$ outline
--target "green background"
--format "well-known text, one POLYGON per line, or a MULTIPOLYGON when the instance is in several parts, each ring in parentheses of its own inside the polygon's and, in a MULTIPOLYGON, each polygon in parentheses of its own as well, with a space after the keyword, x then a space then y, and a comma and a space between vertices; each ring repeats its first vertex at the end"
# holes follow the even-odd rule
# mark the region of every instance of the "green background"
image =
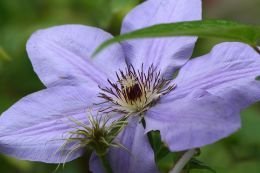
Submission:
MULTIPOLYGON (((28 38, 35 30, 61 24, 76 23, 94 26, 101 28, 115 35, 119 34, 122 19, 127 12, 142 0, 0 0, 0 113, 4 111, 19 99, 28 94, 44 88, 33 70, 25 50, 25 45, 28 38)), ((202 153, 198 158, 206 163, 220 173, 260 173, 260 103, 254 105, 242 112, 242 128, 236 133, 228 138, 209 146, 202 148, 202 153)), ((203 0, 203 13, 204 19, 229 19, 246 23, 255 24, 260 24, 260 0, 203 0)), ((20 161, 0 154, 0 173, 44 173, 53 172, 57 166, 50 164, 20 161)), ((74 161, 66 164, 65 168, 60 168, 57 172, 68 173, 88 173, 88 156, 84 156, 74 161)), ((215 39, 199 39, 193 56, 197 56, 208 52, 219 40, 215 39)), ((171 165, 166 161, 159 163, 167 167, 171 165)), ((194 172, 208 172, 199 170, 194 172)))

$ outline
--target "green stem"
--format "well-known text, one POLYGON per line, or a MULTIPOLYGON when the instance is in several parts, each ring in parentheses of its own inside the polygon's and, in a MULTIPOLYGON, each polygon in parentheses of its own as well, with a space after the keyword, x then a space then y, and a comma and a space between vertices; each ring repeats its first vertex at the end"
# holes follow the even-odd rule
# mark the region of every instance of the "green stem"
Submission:
POLYGON ((113 173, 112 169, 109 163, 106 158, 106 155, 98 155, 98 157, 99 157, 103 167, 106 173, 113 173))

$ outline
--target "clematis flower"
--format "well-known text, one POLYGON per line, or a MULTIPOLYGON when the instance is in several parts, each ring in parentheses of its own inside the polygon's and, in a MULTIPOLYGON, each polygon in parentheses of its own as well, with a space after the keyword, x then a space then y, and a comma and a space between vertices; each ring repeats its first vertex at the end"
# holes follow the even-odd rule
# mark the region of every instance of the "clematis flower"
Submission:
MULTIPOLYGON (((154 159, 153 151, 149 143, 146 133, 155 130, 159 130, 163 141, 171 151, 180 151, 198 147, 213 143, 231 134, 240 128, 240 111, 260 99, 260 83, 254 79, 260 72, 260 57, 252 48, 242 43, 229 42, 216 45, 209 54, 189 60, 197 37, 182 37, 139 39, 127 41, 111 46, 92 59, 91 55, 97 46, 112 36, 104 31, 93 27, 78 25, 62 25, 39 31, 32 35, 27 44, 27 51, 35 71, 47 88, 23 98, 0 116, 0 152, 20 159, 53 163, 61 163, 61 157, 53 157, 53 154, 64 142, 52 139, 61 139, 63 134, 72 130, 65 122, 67 118, 71 116, 89 125, 85 118, 86 110, 90 107, 103 112, 108 112, 115 115, 128 115, 129 123, 117 138, 129 151, 113 148, 108 151, 108 159, 114 173, 126 172, 130 173, 135 172, 149 173, 158 172, 154 159), (172 79, 173 74, 180 68, 177 78, 172 79), (144 118, 146 125, 145 129, 140 122, 144 118)), ((195 20, 201 20, 201 0, 148 0, 135 8, 126 16, 123 22, 121 33, 125 33, 141 28, 160 23, 164 23, 195 20)), ((99 173, 104 172, 98 158, 93 152, 90 162, 91 171, 99 173)), ((70 161, 82 155, 83 150, 70 154, 66 161, 70 161)))

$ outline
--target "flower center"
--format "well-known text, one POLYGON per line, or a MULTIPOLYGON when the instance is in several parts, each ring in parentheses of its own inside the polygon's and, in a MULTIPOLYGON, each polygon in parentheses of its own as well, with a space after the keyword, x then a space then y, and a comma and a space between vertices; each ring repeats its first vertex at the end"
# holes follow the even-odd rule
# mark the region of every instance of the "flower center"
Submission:
POLYGON ((116 73, 117 78, 117 82, 112 82, 108 79, 110 87, 104 87, 98 86, 101 90, 99 97, 103 98, 105 101, 104 103, 108 102, 113 103, 113 106, 109 106, 103 109, 109 112, 111 111, 128 114, 141 114, 148 109, 163 95, 167 94, 173 90, 176 85, 170 85, 171 80, 167 80, 161 77, 160 71, 156 71, 156 69, 152 64, 145 73, 142 64, 141 70, 136 70, 132 65, 128 65, 125 71, 119 71, 119 73, 116 73))

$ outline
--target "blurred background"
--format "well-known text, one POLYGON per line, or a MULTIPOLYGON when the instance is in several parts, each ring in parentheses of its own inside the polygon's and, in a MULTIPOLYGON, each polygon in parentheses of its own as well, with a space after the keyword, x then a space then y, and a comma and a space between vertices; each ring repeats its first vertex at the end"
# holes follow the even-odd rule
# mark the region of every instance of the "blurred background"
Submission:
MULTIPOLYGON (((25 51, 25 45, 28 38, 35 30, 61 24, 76 23, 100 27, 109 32, 115 35, 119 34, 122 18, 129 10, 142 1, 140 0, 0 0, 0 114, 19 99, 28 94, 40 90, 44 87, 33 71, 32 67, 25 51)), ((260 104, 256 104, 242 112, 242 129, 230 137, 212 145, 202 148, 202 153, 198 158, 212 167, 219 173, 260 173, 260 104)), ((203 0, 203 10, 204 19, 229 19, 246 23, 255 24, 260 24, 260 0, 203 0)), ((55 165, 17 160, 0 154, 0 173, 46 173, 53 172, 57 166, 55 165)), ((61 168, 56 172, 63 173, 88 173, 88 168, 87 155, 72 162, 66 164, 65 169, 61 168)), ((214 44, 221 40, 216 39, 199 39, 193 56, 197 56, 208 52, 214 44)), ((165 161, 165 168, 170 167, 170 164, 165 161)), ((209 172, 207 171, 195 171, 194 172, 209 172)))

